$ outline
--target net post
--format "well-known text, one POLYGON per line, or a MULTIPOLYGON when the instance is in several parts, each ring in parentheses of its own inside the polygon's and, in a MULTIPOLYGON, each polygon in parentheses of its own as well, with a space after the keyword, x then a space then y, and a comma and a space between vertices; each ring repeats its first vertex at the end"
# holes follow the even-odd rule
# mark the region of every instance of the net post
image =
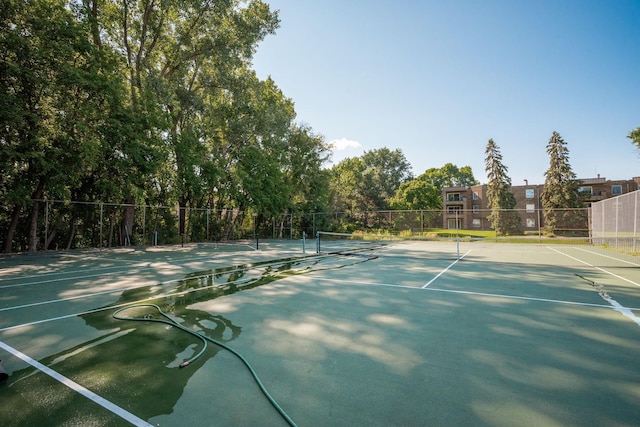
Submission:
POLYGON ((317 232, 316 235, 316 253, 319 254, 320 252, 321 247, 320 244, 320 232, 317 232))
POLYGON ((302 233, 302 250, 304 255, 306 252, 305 248, 306 244, 306 233, 304 230, 302 233))

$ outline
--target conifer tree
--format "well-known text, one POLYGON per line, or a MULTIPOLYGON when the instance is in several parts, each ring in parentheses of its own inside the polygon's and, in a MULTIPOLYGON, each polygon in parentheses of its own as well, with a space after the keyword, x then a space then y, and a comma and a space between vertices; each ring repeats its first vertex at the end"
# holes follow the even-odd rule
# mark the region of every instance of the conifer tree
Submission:
POLYGON ((636 147, 640 149, 640 127, 639 127, 634 130, 633 130, 626 136, 633 141, 632 142, 636 147))
POLYGON ((522 234, 522 224, 519 216, 514 209, 516 205, 516 201, 514 196, 510 189, 511 185, 511 178, 507 175, 508 169, 502 162, 502 156, 499 148, 492 139, 489 139, 485 152, 485 163, 488 179, 487 192, 488 206, 491 212, 488 218, 497 234, 504 235, 522 234))
POLYGON ((545 173, 545 184, 541 196, 546 233, 555 233, 561 229, 565 230, 583 228, 584 217, 574 208, 582 208, 582 203, 579 191, 579 184, 569 162, 569 151, 565 142, 558 132, 554 131, 546 147, 550 159, 549 168, 545 173))

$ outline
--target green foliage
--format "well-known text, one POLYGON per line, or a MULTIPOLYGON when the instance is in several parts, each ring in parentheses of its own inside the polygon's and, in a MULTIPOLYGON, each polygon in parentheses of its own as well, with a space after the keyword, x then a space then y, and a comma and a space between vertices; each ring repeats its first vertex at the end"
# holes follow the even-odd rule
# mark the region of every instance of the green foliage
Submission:
POLYGON ((554 131, 546 147, 550 162, 549 167, 545 174, 545 185, 541 195, 546 233, 552 233, 562 230, 571 230, 585 228, 584 218, 575 214, 574 208, 581 208, 583 204, 578 189, 580 184, 572 170, 569 160, 569 152, 566 143, 560 135, 554 131))
MULTIPOLYGON (((6 0, 0 13, 0 166, 3 178, 0 187, 0 229, 4 250, 45 247, 52 241, 73 247, 75 223, 95 221, 96 217, 68 207, 55 207, 56 219, 49 219, 49 236, 38 236, 38 200, 44 198, 119 203, 241 209, 274 216, 312 206, 319 209, 327 205, 328 172, 321 170, 329 147, 307 127, 294 125, 295 107, 271 79, 260 81, 249 66, 258 43, 279 26, 278 16, 264 1, 131 1, 6 0)), ((125 207, 109 212, 110 237, 132 229, 133 208, 125 207)), ((192 213, 187 219, 187 232, 202 235, 201 217, 192 213)))
POLYGON ((363 173, 365 169, 364 163, 360 157, 346 158, 332 167, 330 173, 331 211, 344 211, 369 210, 370 206, 368 206, 361 190, 364 186, 364 182, 363 173))
POLYGON ((442 208, 442 193, 434 185, 419 179, 413 179, 402 183, 396 192, 389 202, 391 208, 398 210, 434 210, 442 208))
POLYGON ((412 178, 409 164, 401 150, 397 149, 392 151, 387 148, 383 148, 366 152, 363 156, 356 158, 348 158, 334 166, 331 172, 332 209, 338 211, 344 210, 363 211, 388 209, 390 200, 394 195, 402 183, 412 178))
POLYGON ((502 162, 502 156, 499 148, 492 139, 489 139, 485 152, 485 165, 488 178, 487 191, 488 206, 491 212, 488 218, 497 234, 500 235, 507 235, 522 234, 523 230, 520 218, 517 212, 513 210, 517 204, 514 196, 510 189, 511 185, 511 178, 507 175, 508 169, 502 162))
POLYGON ((447 163, 442 168, 431 168, 427 170, 417 178, 431 184, 441 191, 444 187, 471 187, 480 183, 474 178, 472 170, 470 166, 459 167, 451 163, 447 163))
POLYGON ((362 159, 365 168, 363 172, 364 187, 362 188, 362 192, 374 209, 388 209, 390 199, 395 193, 401 184, 412 177, 410 164, 400 149, 392 150, 384 147, 382 148, 365 152, 362 159))
POLYGON ((640 149, 640 127, 639 127, 634 130, 631 131, 627 136, 628 138, 632 140, 632 142, 636 147, 640 149))

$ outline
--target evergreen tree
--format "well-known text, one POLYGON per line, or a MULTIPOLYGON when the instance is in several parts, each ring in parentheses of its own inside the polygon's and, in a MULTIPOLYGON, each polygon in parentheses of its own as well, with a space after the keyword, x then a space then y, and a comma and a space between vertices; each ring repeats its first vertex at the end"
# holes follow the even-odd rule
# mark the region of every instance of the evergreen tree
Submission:
POLYGON ((522 225, 519 216, 515 210, 516 202, 514 195, 510 190, 511 184, 511 178, 507 175, 508 169, 502 162, 502 156, 498 147, 492 139, 489 139, 485 152, 485 163, 488 176, 487 195, 488 207, 492 210, 488 218, 497 234, 504 235, 522 234, 522 225))
POLYGON ((582 208, 582 203, 579 191, 579 183, 569 163, 569 151, 564 140, 555 130, 546 146, 550 161, 549 168, 545 173, 545 185, 541 195, 545 226, 545 232, 554 233, 562 229, 567 230, 571 229, 584 228, 584 215, 577 215, 576 208, 582 208))
POLYGON ((639 127, 634 130, 631 131, 627 136, 628 138, 632 140, 632 142, 636 147, 640 149, 640 127, 639 127))

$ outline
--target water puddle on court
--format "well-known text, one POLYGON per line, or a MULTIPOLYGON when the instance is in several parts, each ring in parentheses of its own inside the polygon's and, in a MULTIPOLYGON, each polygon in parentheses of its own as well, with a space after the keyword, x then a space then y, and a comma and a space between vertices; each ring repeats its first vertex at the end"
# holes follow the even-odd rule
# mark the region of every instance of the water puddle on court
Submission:
MULTIPOLYGON (((129 322, 113 318, 116 308, 80 315, 88 329, 86 339, 47 357, 40 361, 141 418, 148 420, 166 414, 170 414, 182 397, 191 379, 200 368, 224 349, 210 344, 200 358, 182 370, 179 365, 204 347, 198 339, 174 326, 148 321, 129 322)), ((139 304, 147 304, 127 311, 126 316, 160 318, 159 311, 148 305, 153 304, 184 327, 230 346, 242 333, 242 326, 221 314, 195 309, 193 304, 252 289, 283 279, 316 271, 342 268, 372 260, 377 257, 360 253, 286 258, 188 273, 182 280, 126 290, 109 306, 118 307, 139 304)), ((31 390, 42 390, 49 386, 49 380, 31 368, 12 373, 12 384, 5 391, 5 404, 18 406, 24 394, 31 390)), ((63 408, 74 406, 79 398, 71 393, 70 401, 61 400, 56 416, 51 419, 49 407, 35 407, 23 416, 24 425, 46 422, 62 423, 74 417, 63 408)))

